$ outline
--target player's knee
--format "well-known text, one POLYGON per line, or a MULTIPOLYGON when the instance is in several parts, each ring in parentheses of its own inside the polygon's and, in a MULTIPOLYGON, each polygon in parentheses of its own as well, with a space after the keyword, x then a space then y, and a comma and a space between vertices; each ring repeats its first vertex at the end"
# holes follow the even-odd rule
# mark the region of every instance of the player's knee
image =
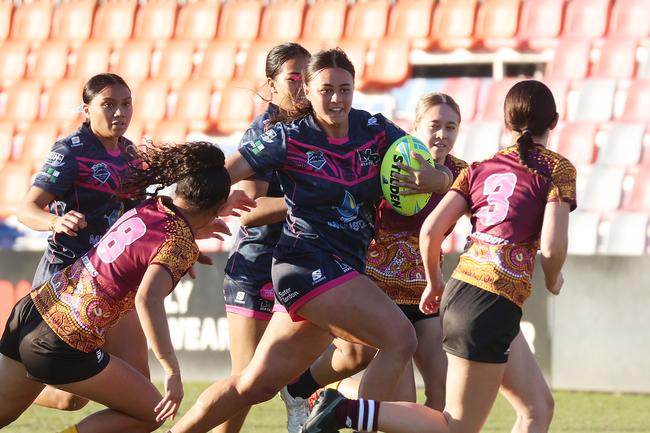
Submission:
POLYGON ((554 400, 552 394, 549 392, 541 396, 531 405, 524 410, 518 410, 517 417, 527 425, 534 425, 539 426, 542 430, 547 429, 551 422, 554 411, 554 400))
POLYGON ((57 409, 65 411, 75 411, 81 409, 88 404, 89 400, 72 394, 64 394, 66 395, 61 395, 57 398, 56 407, 57 409))
POLYGON ((390 329, 387 333, 387 337, 384 342, 382 349, 393 353, 401 358, 408 359, 412 358, 417 348, 418 343, 416 334, 414 329, 410 322, 406 321, 405 323, 390 327, 390 329))
POLYGON ((255 405, 270 400, 279 392, 282 387, 282 385, 266 379, 245 374, 238 379, 236 386, 239 395, 243 398, 247 405, 255 405))

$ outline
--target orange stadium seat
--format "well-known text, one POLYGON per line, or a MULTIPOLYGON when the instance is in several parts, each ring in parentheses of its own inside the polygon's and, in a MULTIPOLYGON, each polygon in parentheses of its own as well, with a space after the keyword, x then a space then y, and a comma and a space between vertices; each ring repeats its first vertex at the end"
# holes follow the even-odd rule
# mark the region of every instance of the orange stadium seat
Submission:
POLYGON ((0 0, 0 42, 5 40, 9 35, 11 24, 11 20, 13 9, 13 1, 9 0, 0 0))
POLYGON ((142 122, 132 120, 124 136, 132 141, 136 145, 140 145, 142 139, 144 135, 144 126, 142 122))
POLYGON ((189 131, 205 131, 208 127, 208 122, 212 99, 212 82, 208 79, 197 79, 188 81, 181 86, 177 93, 177 98, 172 119, 182 121, 188 124, 189 131))
POLYGON ((517 40, 515 37, 517 33, 521 0, 487 0, 479 7, 474 35, 480 45, 491 50, 496 50, 500 48, 513 48, 517 46, 517 40))
POLYGON ((183 5, 178 13, 174 38, 178 40, 188 40, 198 44, 204 46, 215 37, 216 33, 221 2, 209 0, 198 0, 200 1, 188 2, 183 5))
POLYGON ((606 38, 600 49, 599 59, 595 64, 591 76, 603 78, 629 79, 635 76, 636 72, 636 54, 638 46, 638 41, 636 38, 611 36, 606 38))
POLYGON ((631 189, 625 198, 622 208, 627 211, 636 212, 650 212, 650 171, 648 166, 642 166, 633 172, 633 184, 631 189))
POLYGON ((14 130, 14 126, 12 122, 6 121, 0 121, 0 167, 12 157, 13 150, 14 130))
POLYGON ((383 38, 386 33, 390 3, 388 0, 372 0, 363 2, 357 2, 350 6, 347 16, 344 38, 357 41, 364 41, 369 44, 373 45, 383 38))
POLYGON ((460 48, 471 48, 475 43, 473 36, 476 12, 478 4, 478 0, 441 0, 438 4, 434 16, 432 34, 438 47, 443 50, 452 50, 460 48))
POLYGON ((168 84, 165 80, 155 79, 148 79, 139 84, 137 88, 133 91, 133 120, 143 122, 145 130, 150 131, 157 124, 167 116, 167 102, 169 89, 168 84))
POLYGON ((562 36, 568 36, 594 38, 598 38, 606 35, 609 15, 611 8, 611 0, 570 0, 567 4, 564 26, 562 36))
POLYGON ((6 120, 13 121, 16 127, 22 131, 34 120, 38 117, 40 108, 41 85, 39 82, 31 80, 22 80, 15 83, 7 92, 7 99, 4 112, 2 117, 6 120))
POLYGON ((6 40, 0 46, 0 88, 8 88, 15 82, 23 78, 26 71, 27 58, 29 50, 29 45, 25 42, 6 40))
POLYGON ((191 77, 193 66, 194 46, 192 42, 187 40, 171 40, 164 47, 158 66, 152 73, 152 77, 166 80, 171 84, 173 88, 176 88, 191 77))
POLYGON ((230 40, 237 41, 246 46, 252 42, 257 36, 259 32, 262 10, 265 3, 261 0, 247 0, 245 1, 235 1, 224 3, 221 8, 221 13, 217 30, 217 38, 223 40, 230 40))
POLYGON ((254 116, 257 90, 255 81, 239 80, 233 80, 225 86, 221 92, 221 97, 216 119, 216 130, 222 134, 230 134, 239 131, 245 130, 250 124, 254 116))
POLYGON ((41 45, 36 54, 36 59, 32 72, 31 70, 30 78, 38 80, 49 88, 52 84, 61 79, 66 75, 69 49, 68 43, 62 40, 47 40, 41 45))
POLYGON ((481 80, 477 78, 448 78, 440 91, 451 96, 456 101, 460 108, 462 121, 469 121, 473 120, 477 109, 477 105, 478 97, 481 86, 481 80))
POLYGON ((203 53, 202 59, 198 66, 198 78, 211 80, 216 88, 222 88, 228 81, 234 77, 236 70, 236 59, 238 50, 236 41, 228 41, 216 40, 210 42, 203 53))
POLYGON ((10 37, 12 40, 25 41, 30 43, 32 47, 36 47, 49 37, 50 32, 53 8, 53 2, 45 1, 40 2, 22 3, 15 7, 12 20, 10 37))
POLYGON ((579 121, 585 121, 604 122, 612 119, 614 105, 614 101, 616 90, 616 80, 612 79, 603 79, 594 78, 584 80, 578 96, 578 101, 572 120, 579 121))
POLYGON ((552 79, 543 78, 545 79, 541 80, 547 85, 552 92, 556 103, 556 108, 559 116, 559 120, 565 120, 567 113, 567 99, 569 91, 570 85, 570 80, 562 78, 552 79))
POLYGON ((154 143, 182 143, 186 141, 187 131, 187 126, 185 122, 181 120, 172 120, 166 119, 166 120, 159 122, 152 131, 152 139, 154 143))
POLYGON ((534 50, 541 50, 555 46, 557 42, 557 37, 561 34, 565 5, 565 0, 546 0, 542 1, 525 1, 522 6, 517 37, 522 48, 528 48, 534 50))
POLYGON ((558 131, 553 133, 558 135, 557 142, 557 152, 567 158, 576 166, 582 166, 589 165, 595 162, 597 154, 597 148, 595 143, 598 124, 591 122, 576 122, 572 123, 567 123, 560 127, 558 131))
POLYGON ((59 128, 56 122, 49 121, 33 122, 25 132, 23 140, 22 147, 19 158, 17 160, 30 166, 32 171, 37 171, 42 167, 52 147, 59 135, 59 128))
POLYGON ((484 100, 482 105, 482 109, 479 109, 479 116, 481 120, 497 121, 502 122, 503 120, 504 106, 505 97, 507 93, 514 84, 522 79, 516 78, 505 78, 502 80, 494 80, 490 82, 486 91, 484 100))
POLYGON ((266 76, 265 69, 266 58, 268 53, 276 44, 275 42, 269 42, 261 40, 257 40, 250 45, 250 46, 246 51, 246 57, 244 62, 238 75, 238 77, 247 80, 254 80, 260 82, 265 81, 266 76))
POLYGON ((646 125, 638 123, 614 123, 612 127, 608 130, 606 141, 598 156, 597 163, 604 166, 615 166, 630 167, 640 163, 643 147, 643 143, 646 125))
POLYGON ((617 0, 615 1, 609 21, 609 27, 608 36, 624 36, 642 38, 650 36, 650 9, 647 0, 617 0))
POLYGON ((586 38, 574 38, 569 37, 565 38, 560 38, 554 52, 553 58, 547 65, 543 76, 548 79, 569 79, 573 80, 580 79, 587 77, 589 72, 591 45, 591 40, 586 38))
POLYGON ((156 0, 158 1, 145 2, 141 3, 137 11, 133 31, 133 38, 145 40, 153 43, 157 45, 161 45, 173 36, 175 24, 177 7, 178 3, 177 0, 156 0))
POLYGON ((426 50, 430 48, 432 43, 430 36, 435 5, 434 0, 400 0, 394 4, 389 14, 387 33, 388 37, 407 39, 410 43, 412 48, 426 50))
POLYGON ((343 36, 345 28, 345 23, 348 6, 347 0, 317 0, 309 6, 306 12, 302 35, 299 42, 310 51, 314 52, 322 48, 326 45, 336 44, 343 36))
POLYGON ((58 3, 54 11, 50 38, 64 41, 77 48, 91 36, 92 26, 96 2, 93 0, 81 0, 79 1, 58 3))
POLYGON ((47 92, 47 101, 46 108, 42 117, 43 120, 57 122, 61 128, 66 129, 76 126, 76 124, 81 122, 84 116, 80 109, 82 102, 83 82, 75 79, 66 79, 58 82, 51 87, 47 92))
POLYGON ((583 209, 589 211, 598 211, 602 212, 609 211, 613 211, 619 208, 621 202, 625 172, 624 168, 610 167, 604 167, 596 166, 587 176, 584 191, 582 195, 578 195, 578 206, 583 209))
POLYGON ((109 41, 116 46, 122 46, 131 36, 133 29, 134 18, 137 5, 137 1, 110 2, 100 3, 95 13, 92 34, 92 38, 102 40, 109 41))
POLYGON ((646 253, 648 220, 648 213, 644 212, 640 213, 629 213, 625 212, 615 214, 611 219, 609 223, 609 232, 604 244, 604 253, 610 255, 623 255, 627 256, 636 255, 642 255, 646 253))
POLYGON ((111 42, 104 40, 100 40, 90 39, 83 44, 77 51, 72 53, 71 58, 71 63, 68 72, 68 77, 76 79, 81 81, 85 81, 96 74, 108 71, 109 69, 111 50, 111 42))
POLYGON ((409 60, 410 51, 409 48, 409 43, 408 39, 387 37, 382 40, 379 45, 374 51, 374 60, 366 68, 366 73, 364 78, 368 87, 375 87, 388 88, 402 85, 411 75, 412 71, 412 66, 409 60))
POLYGON ((260 31, 258 36, 258 40, 268 42, 279 43, 298 40, 302 32, 303 22, 305 12, 306 4, 303 0, 276 0, 270 2, 264 10, 262 16, 260 31), (283 25, 279 23, 290 23, 290 25, 283 25))
POLYGON ((121 76, 126 81, 129 86, 137 87, 139 83, 148 77, 149 73, 152 54, 152 46, 149 41, 139 40, 131 40, 125 44, 119 52, 119 58, 114 72, 121 76))
POLYGON ((365 41, 359 40, 344 39, 337 45, 345 52, 355 68, 355 88, 360 89, 365 87, 366 64, 367 58, 367 45, 365 41))
POLYGON ((628 89, 623 113, 620 119, 621 121, 632 122, 643 122, 650 126, 650 78, 645 78, 643 79, 638 79, 633 81, 628 89))
POLYGON ((5 163, 2 169, 2 176, 0 176, 0 218, 4 218, 14 214, 17 211, 31 184, 31 167, 27 164, 19 162, 10 161, 5 163))

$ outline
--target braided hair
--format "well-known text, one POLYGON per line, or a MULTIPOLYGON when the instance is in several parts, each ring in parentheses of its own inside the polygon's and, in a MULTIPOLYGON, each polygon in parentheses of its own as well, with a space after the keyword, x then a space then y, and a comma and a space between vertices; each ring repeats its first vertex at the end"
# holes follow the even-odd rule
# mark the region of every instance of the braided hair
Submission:
POLYGON ((226 200, 230 192, 230 177, 225 167, 225 155, 219 147, 209 142, 198 141, 179 144, 149 144, 134 150, 141 163, 138 167, 132 166, 127 178, 121 186, 120 192, 127 195, 138 198, 146 198, 146 190, 150 185, 155 185, 154 194, 159 190, 177 182, 176 194, 184 199, 198 210, 209 209, 226 200))

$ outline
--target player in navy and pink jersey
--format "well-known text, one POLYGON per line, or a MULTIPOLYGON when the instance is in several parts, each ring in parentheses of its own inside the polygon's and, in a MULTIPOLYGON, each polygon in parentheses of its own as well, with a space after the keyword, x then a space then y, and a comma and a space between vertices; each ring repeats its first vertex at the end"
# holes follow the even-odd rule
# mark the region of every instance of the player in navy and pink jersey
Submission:
MULTIPOLYGON (((478 433, 486 420, 503 380, 512 342, 519 333, 521 306, 530 293, 533 267, 537 250, 541 250, 541 262, 547 290, 558 295, 564 282, 560 270, 566 257, 569 212, 575 208, 575 168, 566 158, 545 148, 550 130, 556 126, 558 116, 551 91, 541 82, 530 80, 517 83, 507 94, 504 107, 506 128, 512 135, 513 145, 478 163, 474 163, 460 174, 449 192, 424 223, 419 240, 427 277, 427 285, 420 301, 421 312, 431 313, 439 309, 443 327, 443 345, 448 357, 446 408, 441 412, 411 403, 396 403, 345 399, 336 390, 327 390, 321 396, 305 426, 304 432, 335 431, 345 426, 347 417, 352 419, 352 427, 362 431, 380 430, 390 433, 449 432, 478 433), (466 212, 471 213, 472 231, 467 247, 446 288, 440 269, 440 245, 447 230, 466 212)), ((516 380, 526 381, 526 370, 515 373, 516 380)))
POLYGON ((378 353, 368 367, 361 386, 361 394, 392 396, 399 377, 416 346, 415 334, 411 325, 395 304, 364 274, 368 244, 372 238, 376 204, 381 197, 379 170, 381 159, 390 143, 406 133, 379 115, 374 115, 351 108, 354 85, 354 68, 343 51, 335 49, 314 54, 302 74, 307 102, 294 120, 278 124, 244 146, 226 162, 233 181, 248 177, 254 172, 277 170, 288 207, 287 219, 274 254, 272 274, 276 299, 290 314, 274 314, 250 363, 240 375, 215 383, 202 394, 197 402, 171 430, 175 432, 206 431, 243 407, 270 399, 287 383, 306 369, 332 341, 332 335, 378 348, 378 353))
MULTIPOLYGON (((217 215, 229 214, 233 206, 255 205, 253 201, 236 194, 226 203, 230 187, 230 178, 224 166, 224 154, 213 144, 200 142, 177 146, 150 147, 139 155, 147 169, 135 169, 120 190, 134 195, 150 184, 168 185, 177 182, 176 198, 153 197, 122 215, 93 248, 68 267, 58 272, 15 305, 0 342, 0 427, 8 424, 18 417, 38 395, 46 384, 99 402, 110 409, 93 414, 78 424, 78 430, 86 432, 131 431, 153 431, 166 419, 175 415, 183 395, 180 373, 168 329, 163 301, 200 254, 194 239, 228 231, 224 223, 216 219, 217 215), (113 357, 103 350, 107 330, 132 309, 137 310, 149 343, 165 372, 165 397, 161 395, 147 377, 117 357, 113 357)), ((77 432, 76 425, 65 432, 77 432)))
MULTIPOLYGON (((242 214, 240 220, 241 224, 225 267, 224 296, 230 335, 231 374, 238 374, 248 365, 271 316, 275 298, 271 275, 272 254, 281 233, 286 214, 286 206, 277 176, 272 170, 255 174, 248 179, 242 181, 236 186, 250 197, 257 199, 258 206, 250 212, 242 214)), ((311 53, 297 43, 286 43, 272 47, 267 56, 265 66, 268 88, 272 96, 267 110, 255 119, 242 138, 240 147, 264 133, 271 119, 281 111, 289 112, 294 109, 295 101, 302 97, 302 83, 301 72, 311 53)), ((248 410, 239 412, 213 431, 221 433, 235 433, 240 431, 248 410)))
MULTIPOLYGON (((133 201, 117 193, 122 179, 132 163, 136 163, 132 149, 133 144, 123 136, 129 125, 133 111, 131 92, 126 82, 116 74, 103 73, 94 76, 85 83, 82 95, 83 105, 86 119, 76 132, 56 142, 53 146, 43 166, 37 175, 18 213, 19 220, 32 229, 51 231, 46 249, 34 276, 32 287, 39 287, 55 273, 73 263, 90 249, 123 213, 134 205, 133 201)), ((136 315, 132 313, 125 316, 118 327, 130 329, 129 338, 113 338, 109 335, 105 349, 130 363, 135 367, 148 374, 146 346, 136 315)), ((47 387, 35 403, 45 406, 69 410, 79 409, 86 404, 87 400, 47 387)))

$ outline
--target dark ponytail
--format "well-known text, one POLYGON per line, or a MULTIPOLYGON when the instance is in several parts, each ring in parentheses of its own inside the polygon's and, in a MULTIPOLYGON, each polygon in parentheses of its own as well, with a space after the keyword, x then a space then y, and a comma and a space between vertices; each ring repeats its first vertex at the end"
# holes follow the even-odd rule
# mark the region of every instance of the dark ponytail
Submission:
POLYGON ((511 130, 521 133, 517 140, 518 153, 521 164, 529 168, 529 154, 535 144, 532 137, 543 135, 552 126, 558 117, 555 101, 549 88, 544 84, 535 80, 525 80, 517 83, 511 88, 506 96, 504 104, 505 125, 511 130))
POLYGON ((153 193, 177 182, 176 194, 182 197, 198 210, 203 210, 211 208, 227 199, 230 191, 230 177, 225 167, 225 156, 219 147, 209 142, 190 142, 181 144, 151 144, 137 148, 135 151, 142 164, 137 167, 132 167, 130 172, 120 189, 121 193, 132 197, 143 198, 147 196, 146 190, 150 185, 155 185, 153 193))

